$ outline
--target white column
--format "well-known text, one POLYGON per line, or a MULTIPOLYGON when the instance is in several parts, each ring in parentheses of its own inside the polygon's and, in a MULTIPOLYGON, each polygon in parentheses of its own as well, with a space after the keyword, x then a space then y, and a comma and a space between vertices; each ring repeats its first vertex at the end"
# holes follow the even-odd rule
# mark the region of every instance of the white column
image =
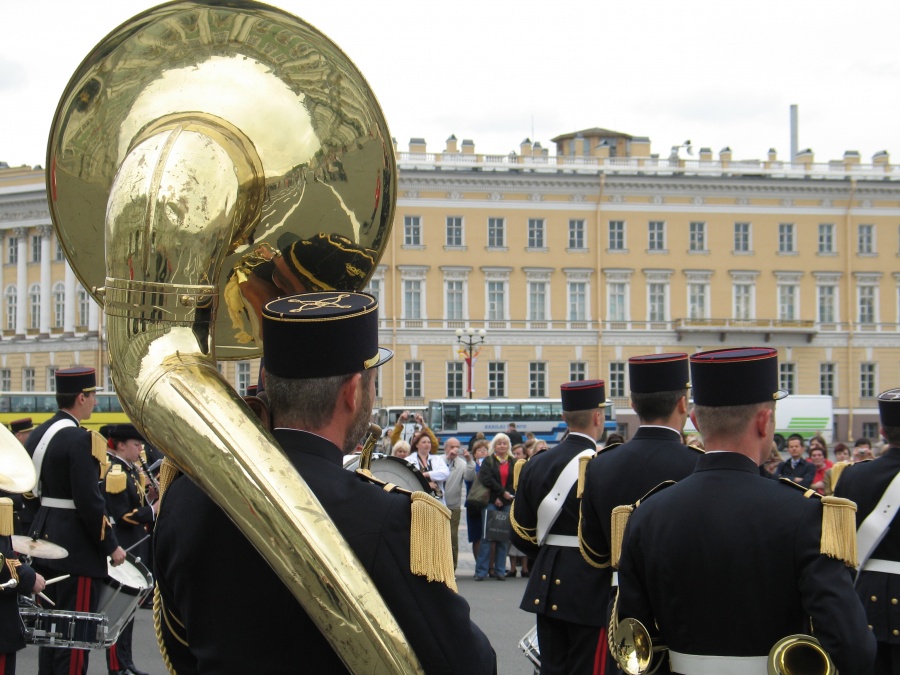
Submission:
POLYGON ((50 320, 52 303, 51 300, 51 275, 50 244, 51 234, 52 230, 50 226, 42 226, 38 228, 38 232, 41 237, 40 252, 41 252, 40 271, 40 299, 41 303, 40 310, 40 335, 50 335, 50 320))
POLYGON ((26 266, 27 240, 27 232, 25 228, 16 228, 14 231, 17 238, 17 305, 16 324, 15 328, 17 336, 26 336, 26 320, 29 308, 27 302, 27 270, 26 266))
POLYGON ((74 334, 75 330, 75 321, 78 298, 76 292, 76 277, 74 272, 68 261, 65 262, 65 298, 64 321, 64 332, 69 335, 74 334))

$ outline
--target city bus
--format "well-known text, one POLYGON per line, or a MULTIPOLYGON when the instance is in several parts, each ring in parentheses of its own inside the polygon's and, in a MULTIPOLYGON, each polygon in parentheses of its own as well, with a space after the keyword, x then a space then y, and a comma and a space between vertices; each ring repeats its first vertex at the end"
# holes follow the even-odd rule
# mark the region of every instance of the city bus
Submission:
MULTIPOLYGON (((11 421, 30 417, 36 426, 53 416, 58 409, 54 392, 1 392, 0 397, 0 422, 8 427, 11 421)), ((82 423, 82 426, 95 430, 106 424, 123 424, 131 422, 123 410, 116 394, 112 392, 97 391, 96 396, 97 402, 90 418, 82 423)))
MULTIPOLYGON (((475 433, 481 430, 489 440, 495 433, 507 431, 509 423, 515 423, 516 429, 524 435, 529 432, 552 446, 561 440, 568 427, 562 419, 562 405, 560 399, 539 398, 513 399, 465 399, 454 398, 429 401, 427 420, 430 427, 442 445, 450 437, 458 438, 463 444, 468 444, 475 433)), ((603 438, 616 431, 616 411, 612 401, 607 398, 603 438)))

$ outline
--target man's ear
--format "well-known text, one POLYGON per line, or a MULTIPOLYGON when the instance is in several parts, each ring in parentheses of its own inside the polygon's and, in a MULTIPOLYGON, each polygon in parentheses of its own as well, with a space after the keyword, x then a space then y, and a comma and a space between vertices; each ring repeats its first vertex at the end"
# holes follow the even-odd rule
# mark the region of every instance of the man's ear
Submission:
POLYGON ((678 412, 681 414, 687 414, 688 410, 688 399, 686 395, 680 398, 677 405, 678 412))
POLYGON ((767 434, 769 422, 776 412, 771 408, 766 407, 760 410, 757 414, 756 420, 757 432, 760 437, 764 436, 767 434))
POLYGON ((349 412, 355 413, 362 401, 361 383, 362 377, 360 373, 356 373, 346 381, 341 390, 339 399, 343 402, 349 412))

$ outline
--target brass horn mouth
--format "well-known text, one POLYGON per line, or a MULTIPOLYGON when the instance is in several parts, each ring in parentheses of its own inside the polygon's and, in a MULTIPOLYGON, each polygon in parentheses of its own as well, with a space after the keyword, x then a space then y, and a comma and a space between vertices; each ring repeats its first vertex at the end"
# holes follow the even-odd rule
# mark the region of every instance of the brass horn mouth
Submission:
POLYGON ((768 675, 836 675, 836 670, 830 656, 821 646, 818 640, 810 635, 800 634, 794 634, 781 639, 771 649, 768 658, 768 675))

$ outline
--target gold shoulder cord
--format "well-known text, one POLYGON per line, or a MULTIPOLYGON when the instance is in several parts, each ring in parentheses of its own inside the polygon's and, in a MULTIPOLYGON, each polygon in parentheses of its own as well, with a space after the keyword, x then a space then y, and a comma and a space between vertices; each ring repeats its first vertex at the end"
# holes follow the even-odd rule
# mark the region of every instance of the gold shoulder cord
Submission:
POLYGON ((511 526, 517 535, 524 540, 528 541, 533 544, 537 545, 536 528, 528 528, 521 525, 515 518, 515 500, 511 503, 510 513, 510 522, 511 526))
POLYGON ((820 553, 842 561, 849 567, 856 568, 858 564, 856 521, 855 514, 857 510, 856 504, 852 500, 831 496, 822 496, 810 488, 806 488, 787 478, 780 478, 779 483, 803 491, 803 498, 818 498, 822 504, 822 514, 820 548, 820 553))
POLYGON ((578 532, 579 550, 584 560, 591 566, 595 568, 602 569, 610 566, 611 561, 602 562, 603 558, 608 557, 593 550, 584 540, 582 528, 582 510, 579 508, 578 532))
MULTIPOLYGON (((158 583, 154 587, 153 612, 154 626, 158 647, 164 663, 170 675, 177 675, 169 656, 162 636, 162 621, 165 621, 171 635, 184 645, 188 647, 188 642, 178 634, 171 622, 169 621, 170 613, 165 610, 158 583)), ((159 482, 159 506, 157 510, 157 518, 162 506, 162 499, 165 492, 174 480, 180 475, 180 471, 175 464, 165 457, 160 467, 159 482)), ((172 620, 176 622, 183 628, 183 624, 172 615, 172 620)))
POLYGON ((423 491, 412 492, 411 499, 410 567, 412 574, 427 577, 428 581, 437 581, 445 583, 450 589, 456 592, 457 588, 450 544, 450 510, 438 500, 423 491))

